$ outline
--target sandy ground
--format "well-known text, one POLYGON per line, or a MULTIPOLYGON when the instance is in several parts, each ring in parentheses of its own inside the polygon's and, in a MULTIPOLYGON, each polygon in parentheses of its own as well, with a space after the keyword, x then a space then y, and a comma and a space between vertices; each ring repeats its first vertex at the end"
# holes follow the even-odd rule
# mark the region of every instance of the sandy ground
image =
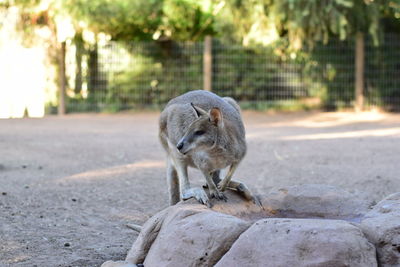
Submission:
MULTIPOLYGON (((0 120, 0 266, 98 266, 106 260, 122 260, 138 234, 126 227, 127 223, 142 223, 155 213, 167 206, 164 154, 157 140, 158 113, 137 113, 118 115, 72 115, 61 118, 51 117, 40 119, 0 120)), ((248 153, 234 177, 246 182, 254 191, 263 192, 274 186, 283 186, 308 183, 320 183, 337 185, 349 190, 365 191, 372 200, 378 201, 386 195, 400 190, 399 166, 400 162, 400 114, 360 113, 319 113, 273 114, 245 112, 244 117, 247 133, 248 153)), ((201 184, 203 180, 196 171, 190 171, 193 184, 201 184)))

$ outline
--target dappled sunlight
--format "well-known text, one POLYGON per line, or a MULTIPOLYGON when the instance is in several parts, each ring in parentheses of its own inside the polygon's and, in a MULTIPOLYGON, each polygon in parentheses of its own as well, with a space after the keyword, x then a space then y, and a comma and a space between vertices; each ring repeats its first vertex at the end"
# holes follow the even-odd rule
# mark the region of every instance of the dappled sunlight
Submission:
POLYGON ((264 118, 260 117, 256 118, 256 123, 249 127, 246 136, 247 140, 264 140, 268 139, 275 140, 312 140, 323 139, 346 138, 371 137, 382 137, 389 136, 398 137, 400 126, 398 123, 399 116, 396 114, 385 113, 374 111, 370 112, 362 112, 358 113, 352 112, 332 112, 326 113, 322 112, 305 114, 295 114, 292 116, 283 115, 271 116, 271 122, 268 122, 268 117, 264 118), (280 130, 291 128, 290 135, 286 132, 284 136, 280 134, 280 130), (348 128, 349 125, 353 128, 348 128))
POLYGON ((0 75, 2 82, 0 89, 0 118, 23 118, 26 109, 29 117, 43 117, 45 112, 45 94, 46 72, 44 64, 44 53, 42 49, 28 48, 16 46, 0 50, 0 75))
POLYGON ((0 118, 22 118, 27 110, 29 117, 43 117, 45 112, 45 101, 46 71, 45 60, 46 56, 44 47, 27 48, 22 45, 19 35, 13 29, 17 26, 19 13, 18 8, 11 8, 7 18, 4 22, 3 28, 0 31, 0 40, 7 40, 7 42, 0 42, 0 79, 1 83, 0 90, 0 118))
POLYGON ((358 123, 363 123, 376 122, 385 119, 388 115, 384 113, 372 111, 370 112, 362 112, 358 113, 352 112, 341 112, 319 113, 309 118, 302 120, 297 121, 293 123, 294 126, 298 126, 312 128, 331 127, 344 125, 358 123))
POLYGON ((2 244, 3 248, 2 248, 5 255, 9 254, 13 254, 13 256, 11 257, 7 257, 1 260, 5 260, 4 262, 11 265, 11 264, 15 264, 20 263, 27 261, 30 257, 30 256, 24 253, 24 249, 26 248, 27 244, 24 244, 18 241, 12 240, 6 238, 2 238, 2 244))
POLYGON ((321 133, 304 135, 290 136, 281 137, 280 140, 317 140, 334 139, 349 138, 372 137, 393 137, 400 138, 400 127, 395 128, 377 129, 368 130, 352 131, 343 132, 327 133, 321 133))
POLYGON ((342 126, 350 124, 361 123, 370 123, 377 122, 391 118, 391 114, 375 111, 371 111, 369 112, 329 112, 305 113, 306 115, 299 113, 294 114, 290 116, 291 118, 290 120, 286 119, 287 115, 282 115, 282 119, 277 121, 270 122, 266 122, 257 124, 257 127, 276 127, 295 126, 307 128, 325 128, 338 126, 342 126))
POLYGON ((149 214, 141 213, 136 210, 132 210, 132 212, 130 213, 121 213, 113 214, 111 217, 120 221, 123 220, 121 221, 139 222, 143 222, 149 219, 150 218, 149 214))
POLYGON ((94 170, 66 177, 59 179, 62 181, 93 181, 98 180, 109 179, 115 176, 135 171, 138 171, 146 169, 159 168, 165 168, 165 161, 157 161, 145 160, 141 161, 135 163, 124 165, 117 166, 109 168, 94 170))

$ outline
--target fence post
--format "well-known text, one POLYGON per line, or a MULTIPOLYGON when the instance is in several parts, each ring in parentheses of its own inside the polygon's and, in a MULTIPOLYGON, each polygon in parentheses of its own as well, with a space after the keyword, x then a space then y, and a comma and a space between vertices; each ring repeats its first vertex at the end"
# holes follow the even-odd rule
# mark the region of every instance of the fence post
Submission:
POLYGON ((358 32, 356 35, 355 59, 355 110, 358 112, 363 110, 364 104, 364 78, 365 56, 364 58, 365 51, 364 40, 364 36, 362 32, 358 32))
POLYGON ((212 91, 212 37, 210 36, 206 36, 204 41, 203 62, 203 89, 208 91, 212 91))
POLYGON ((65 102, 66 82, 65 66, 66 48, 66 42, 64 41, 65 42, 61 42, 61 47, 59 55, 59 92, 58 111, 58 115, 64 115, 65 113, 65 102))

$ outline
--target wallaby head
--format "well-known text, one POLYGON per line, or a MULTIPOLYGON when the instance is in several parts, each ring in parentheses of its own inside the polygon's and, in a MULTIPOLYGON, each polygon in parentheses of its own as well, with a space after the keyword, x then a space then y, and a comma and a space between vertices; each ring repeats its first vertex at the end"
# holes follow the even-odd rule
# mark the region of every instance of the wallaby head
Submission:
POLYGON ((223 119, 222 114, 219 108, 215 107, 210 109, 208 112, 190 103, 197 118, 191 123, 181 139, 178 141, 177 148, 182 154, 186 154, 194 150, 206 150, 214 147, 217 141, 218 133, 223 127, 223 119))

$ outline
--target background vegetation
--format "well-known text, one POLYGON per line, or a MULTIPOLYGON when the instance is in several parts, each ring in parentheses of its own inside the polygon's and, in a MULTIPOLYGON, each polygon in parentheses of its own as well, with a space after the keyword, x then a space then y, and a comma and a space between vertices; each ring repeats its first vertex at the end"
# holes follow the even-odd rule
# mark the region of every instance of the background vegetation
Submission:
POLYGON ((23 33, 26 46, 34 45, 38 38, 36 28, 47 28, 51 34, 47 39, 49 56, 57 66, 60 42, 67 41, 67 106, 69 111, 116 111, 133 107, 165 104, 169 98, 188 90, 202 88, 202 66, 203 41, 206 35, 213 35, 213 91, 225 95, 231 95, 240 100, 244 106, 265 108, 274 107, 298 107, 321 106, 331 109, 351 106, 354 101, 354 64, 355 36, 359 35, 366 40, 365 95, 368 105, 376 105, 391 109, 399 109, 400 103, 398 48, 400 29, 400 0, 199 0, 67 0, 63 1, 35 0, 1 0, 0 9, 4 12, 16 6, 20 11, 19 31, 23 33))

